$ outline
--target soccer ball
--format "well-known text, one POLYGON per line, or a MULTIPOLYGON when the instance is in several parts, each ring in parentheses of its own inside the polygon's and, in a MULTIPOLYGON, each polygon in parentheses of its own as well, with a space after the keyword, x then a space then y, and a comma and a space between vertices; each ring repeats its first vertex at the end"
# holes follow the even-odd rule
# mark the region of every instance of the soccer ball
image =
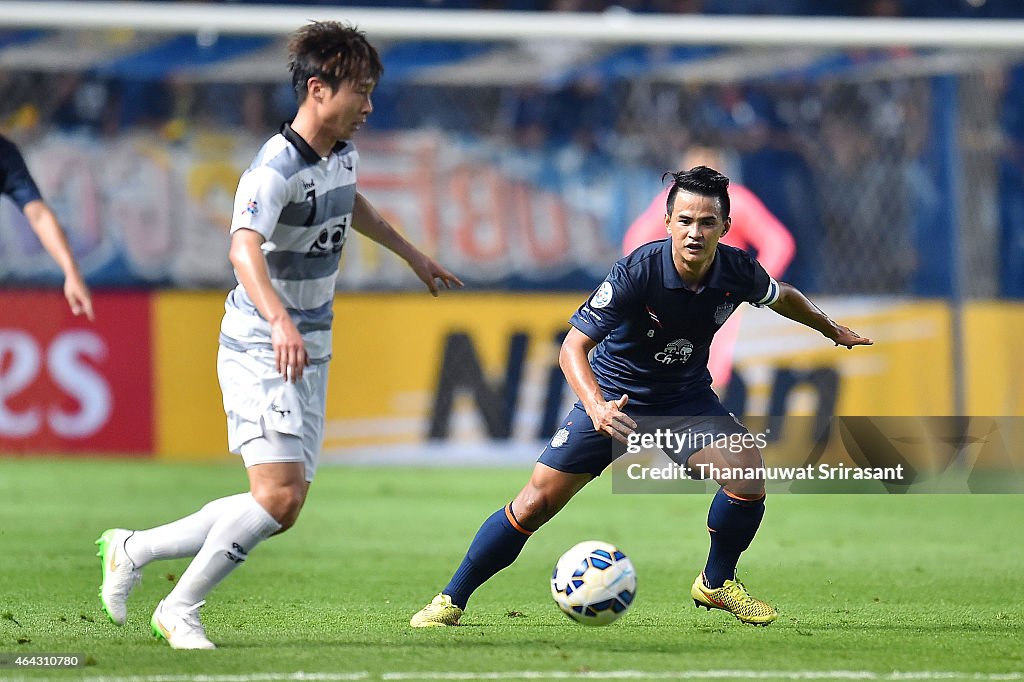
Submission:
POLYGON ((636 591, 636 575, 632 562, 624 553, 613 545, 600 541, 585 541, 574 546, 562 555, 555 566, 551 582, 552 596, 562 612, 575 621, 587 625, 605 625, 613 622, 622 616, 633 602, 636 591))

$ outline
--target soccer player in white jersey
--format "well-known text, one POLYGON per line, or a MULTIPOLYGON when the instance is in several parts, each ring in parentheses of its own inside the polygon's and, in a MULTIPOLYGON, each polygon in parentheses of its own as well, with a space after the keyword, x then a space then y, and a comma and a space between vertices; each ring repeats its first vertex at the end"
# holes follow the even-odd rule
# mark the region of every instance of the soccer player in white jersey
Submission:
POLYGON ((234 205, 229 256, 239 283, 228 295, 221 329, 218 368, 227 418, 230 450, 243 456, 251 491, 212 501, 192 515, 149 530, 109 529, 97 540, 104 578, 99 592, 104 610, 115 625, 125 623, 127 596, 140 578, 142 566, 154 560, 193 556, 193 561, 151 617, 152 633, 178 649, 213 649, 197 613, 209 592, 248 556, 258 543, 294 525, 315 474, 323 430, 334 290, 341 250, 351 227, 401 256, 435 297, 441 286, 463 285, 457 277, 409 243, 355 190, 359 156, 350 140, 372 111, 371 94, 383 71, 379 56, 360 30, 337 22, 314 22, 296 31, 289 44, 289 66, 298 101, 296 118, 265 144, 239 182, 234 205))

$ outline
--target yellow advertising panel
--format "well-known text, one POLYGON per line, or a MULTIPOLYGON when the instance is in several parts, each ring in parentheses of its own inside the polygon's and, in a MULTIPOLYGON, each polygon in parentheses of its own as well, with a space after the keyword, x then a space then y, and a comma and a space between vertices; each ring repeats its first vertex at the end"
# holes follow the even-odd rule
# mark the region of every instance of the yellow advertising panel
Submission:
MULTIPOLYGON (((557 351, 568 319, 587 293, 554 294, 449 292, 436 299, 424 294, 339 294, 335 304, 334 358, 331 365, 324 450, 338 460, 364 461, 393 452, 431 450, 442 455, 503 447, 534 452, 574 400, 557 367, 557 351)), ((878 299, 824 299, 818 302, 833 318, 874 339, 876 345, 849 350, 833 346, 821 336, 767 310, 745 310, 735 355, 736 375, 747 387, 742 411, 746 416, 770 414, 904 416, 952 415, 954 366, 950 308, 943 302, 878 299)), ((169 292, 157 296, 154 312, 157 453, 175 458, 208 457, 226 454, 226 434, 215 365, 223 293, 169 292)), ((968 411, 973 414, 1005 415, 1021 413, 1024 403, 1013 379, 1019 359, 1012 346, 1024 330, 1024 306, 978 303, 965 310, 964 374, 968 411)))
POLYGON ((576 295, 455 294, 437 298, 407 295, 339 296, 336 306, 335 351, 328 402, 329 439, 338 445, 401 440, 419 440, 425 435, 427 418, 435 398, 448 346, 449 370, 456 364, 468 370, 478 362, 495 393, 501 391, 513 345, 525 346, 524 362, 530 372, 522 384, 533 384, 545 368, 557 366, 558 335, 568 329, 568 319, 582 296, 576 295), (469 342, 451 346, 460 336, 469 342))
MULTIPOLYGON (((800 375, 822 370, 819 374, 833 373, 838 386, 834 414, 894 416, 951 414, 953 409, 951 343, 951 316, 947 304, 936 301, 905 301, 871 298, 847 298, 815 301, 832 318, 874 341, 874 346, 851 349, 837 348, 817 333, 765 309, 745 310, 734 359, 737 370, 749 385, 751 395, 745 414, 781 414, 780 410, 771 408, 773 391, 777 402, 780 382, 788 372, 800 375)), ((815 414, 818 408, 803 387, 793 390, 787 401, 789 414, 815 414)))
POLYGON ((152 311, 154 350, 154 410, 156 417, 156 451, 158 455, 179 459, 207 459, 219 455, 227 455, 226 424, 216 372, 216 361, 220 321, 224 308, 224 292, 168 292, 154 296, 152 311))
POLYGON ((968 413, 972 414, 998 416, 1024 415, 1024 355, 1021 351, 1024 334, 1024 304, 1014 303, 976 302, 967 306, 964 315, 965 352, 964 356, 968 413))
MULTIPOLYGON (((324 447, 342 448, 362 445, 422 441, 427 431, 433 395, 446 342, 451 335, 465 334, 478 354, 479 363, 487 374, 503 372, 510 340, 518 334, 527 336, 531 367, 557 366, 557 334, 567 329, 567 319, 579 301, 580 295, 553 295, 455 294, 435 298, 422 294, 340 294, 335 303, 334 358, 332 362, 324 447)), ((216 373, 217 340, 225 295, 219 292, 167 292, 157 296, 154 312, 157 453, 175 458, 209 457, 226 453, 225 423, 216 373)), ((459 419, 471 422, 469 401, 458 400, 459 419)))

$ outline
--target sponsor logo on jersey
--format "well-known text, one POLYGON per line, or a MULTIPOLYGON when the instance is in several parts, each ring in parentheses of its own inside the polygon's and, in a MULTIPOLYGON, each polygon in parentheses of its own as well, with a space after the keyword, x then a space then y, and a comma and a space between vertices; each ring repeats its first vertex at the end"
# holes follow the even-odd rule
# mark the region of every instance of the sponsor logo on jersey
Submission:
POLYGON ((306 254, 305 258, 322 258, 341 251, 343 247, 345 239, 345 229, 343 225, 337 225, 330 228, 323 228, 311 246, 306 254))
POLYGON ((605 307, 612 301, 613 291, 611 285, 608 281, 604 281, 592 297, 589 305, 593 308, 600 309, 605 307))
POLYGON ((679 338, 667 344, 663 351, 655 354, 654 358, 659 362, 668 365, 680 362, 684 363, 688 361, 693 351, 693 344, 685 338, 679 338))
POLYGON ((252 216, 256 216, 259 212, 258 202, 254 199, 249 199, 246 206, 241 212, 240 210, 240 215, 247 213, 252 216))
POLYGON ((714 314, 714 320, 717 325, 723 325, 735 309, 734 305, 730 303, 723 303, 716 307, 714 314))

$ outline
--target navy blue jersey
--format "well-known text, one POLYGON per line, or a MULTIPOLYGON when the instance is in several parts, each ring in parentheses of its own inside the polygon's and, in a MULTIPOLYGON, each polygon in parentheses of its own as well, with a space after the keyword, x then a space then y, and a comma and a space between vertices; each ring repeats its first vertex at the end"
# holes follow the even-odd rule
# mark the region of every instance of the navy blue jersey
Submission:
POLYGON ((29 172, 22 155, 14 144, 5 137, 0 136, 0 194, 5 194, 11 197, 18 207, 23 210, 25 205, 34 200, 41 199, 41 195, 29 172))
POLYGON ((719 243, 715 258, 700 290, 695 292, 686 288, 672 261, 671 240, 667 239, 642 246, 615 264, 607 278, 569 320, 571 324, 598 344, 590 361, 599 385, 608 400, 628 393, 631 405, 658 407, 685 403, 695 391, 710 386, 712 378, 707 368, 710 346, 713 336, 739 304, 772 305, 779 297, 779 286, 753 257, 739 249, 719 243))

